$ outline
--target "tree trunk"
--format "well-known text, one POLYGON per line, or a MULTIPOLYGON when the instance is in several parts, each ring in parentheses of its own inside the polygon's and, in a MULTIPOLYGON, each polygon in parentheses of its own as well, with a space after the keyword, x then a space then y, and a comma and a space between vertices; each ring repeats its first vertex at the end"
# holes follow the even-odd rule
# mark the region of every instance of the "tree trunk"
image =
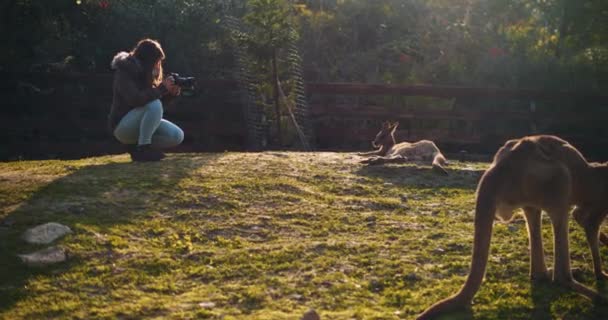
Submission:
POLYGON ((277 131, 277 137, 278 145, 282 147, 282 139, 281 120, 280 111, 279 94, 278 85, 279 77, 278 79, 277 58, 277 51, 278 50, 274 49, 272 59, 272 75, 273 79, 272 79, 274 95, 275 112, 277 131))

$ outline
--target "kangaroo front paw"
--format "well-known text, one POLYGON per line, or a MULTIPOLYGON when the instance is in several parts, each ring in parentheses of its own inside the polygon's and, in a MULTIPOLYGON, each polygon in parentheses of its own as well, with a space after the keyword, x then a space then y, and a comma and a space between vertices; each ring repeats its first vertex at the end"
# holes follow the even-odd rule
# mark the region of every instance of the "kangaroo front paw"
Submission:
POLYGON ((372 157, 374 158, 370 158, 360 161, 360 163, 368 165, 374 165, 382 163, 383 159, 379 157, 372 157))

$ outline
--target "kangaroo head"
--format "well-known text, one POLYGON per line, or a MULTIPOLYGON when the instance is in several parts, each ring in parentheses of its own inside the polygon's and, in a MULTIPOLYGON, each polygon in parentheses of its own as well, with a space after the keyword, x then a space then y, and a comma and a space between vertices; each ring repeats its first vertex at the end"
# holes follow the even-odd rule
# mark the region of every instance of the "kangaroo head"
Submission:
POLYGON ((395 144, 394 133, 399 124, 398 122, 391 123, 387 121, 383 123, 381 130, 378 132, 372 144, 374 147, 378 147, 383 146, 390 147, 395 144))

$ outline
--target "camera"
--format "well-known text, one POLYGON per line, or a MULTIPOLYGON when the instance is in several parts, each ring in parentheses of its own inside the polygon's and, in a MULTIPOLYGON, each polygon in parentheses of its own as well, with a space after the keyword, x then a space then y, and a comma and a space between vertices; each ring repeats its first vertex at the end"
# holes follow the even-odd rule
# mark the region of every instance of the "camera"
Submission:
POLYGON ((196 82, 196 81, 195 77, 182 77, 177 73, 169 73, 168 76, 173 77, 174 83, 176 85, 182 89, 182 95, 187 96, 191 96, 195 95, 195 91, 194 89, 196 82))
POLYGON ((196 81, 195 77, 182 77, 177 73, 170 73, 169 76, 173 77, 175 85, 176 85, 183 89, 193 90, 196 83, 196 81))

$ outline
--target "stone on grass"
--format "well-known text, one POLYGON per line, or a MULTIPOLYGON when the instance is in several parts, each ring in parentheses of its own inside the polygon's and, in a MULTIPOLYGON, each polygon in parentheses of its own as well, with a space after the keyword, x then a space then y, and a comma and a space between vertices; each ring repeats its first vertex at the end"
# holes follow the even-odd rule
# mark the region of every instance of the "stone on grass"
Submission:
POLYGON ((318 313, 313 309, 309 309, 303 316, 301 319, 302 320, 320 320, 320 317, 318 313))
POLYGON ((48 244, 61 237, 67 234, 72 232, 70 228, 64 225, 57 223, 52 222, 40 225, 27 230, 23 235, 23 239, 27 242, 33 244, 48 244))
POLYGON ((213 302, 203 302, 199 303, 200 308, 211 309, 215 308, 216 304, 213 302))
POLYGON ((65 251, 62 247, 54 246, 28 254, 24 254, 18 255, 24 263, 30 266, 43 266, 62 262, 67 259, 65 251))
POLYGON ((291 299, 296 300, 298 301, 303 300, 304 296, 300 294, 294 293, 289 296, 291 299))

